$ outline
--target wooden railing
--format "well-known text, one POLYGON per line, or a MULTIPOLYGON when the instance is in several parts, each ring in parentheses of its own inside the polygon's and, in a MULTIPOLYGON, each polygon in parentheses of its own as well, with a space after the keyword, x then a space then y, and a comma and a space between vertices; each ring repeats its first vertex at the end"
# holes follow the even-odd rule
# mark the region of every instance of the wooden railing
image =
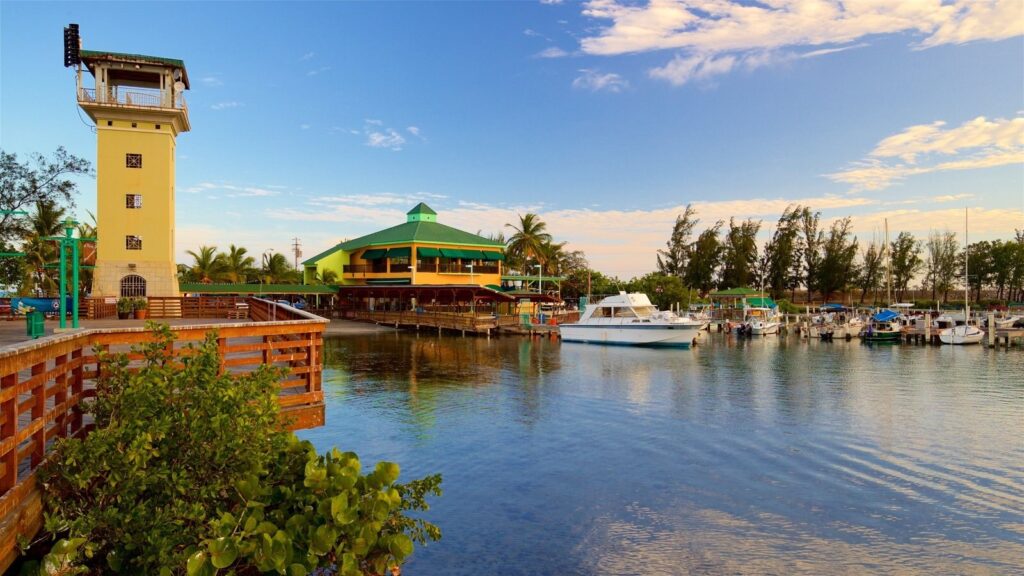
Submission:
MULTIPOLYGON (((52 336, 0 351, 0 572, 6 569, 17 555, 17 536, 32 537, 42 525, 41 499, 35 483, 35 472, 44 459, 54 439, 86 434, 90 429, 80 405, 83 400, 94 396, 99 367, 97 351, 127 352, 132 346, 153 341, 153 333, 141 328, 93 329, 52 336)), ((218 331, 218 349, 222 370, 231 373, 247 373, 263 365, 279 366, 286 370, 286 377, 280 382, 279 401, 285 423, 291 430, 323 425, 322 358, 322 337, 326 320, 290 307, 251 297, 248 301, 255 322, 208 325, 187 325, 170 327, 178 343, 201 342, 209 331, 218 331)), ((173 346, 176 357, 187 353, 184 348, 173 346)))
POLYGON ((497 320, 493 314, 478 314, 432 311, 428 310, 420 312, 409 310, 411 311, 352 311, 352 318, 356 320, 376 322, 382 324, 402 326, 419 326, 478 332, 487 332, 498 327, 497 320))
POLYGON ((79 92, 79 102, 143 107, 188 109, 182 93, 173 94, 169 91, 162 91, 158 89, 111 87, 98 92, 95 88, 80 87, 79 92))

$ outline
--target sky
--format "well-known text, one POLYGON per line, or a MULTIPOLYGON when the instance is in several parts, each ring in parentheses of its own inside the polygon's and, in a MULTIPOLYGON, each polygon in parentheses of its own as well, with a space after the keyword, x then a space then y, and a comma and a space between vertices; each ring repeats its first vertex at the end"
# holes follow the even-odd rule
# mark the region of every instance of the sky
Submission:
MULTIPOLYGON (((300 238, 305 259, 341 241, 404 222, 405 212, 422 200, 437 210, 439 222, 486 235, 502 231, 522 213, 538 212, 556 239, 585 252, 593 268, 627 279, 651 271, 680 211, 692 202, 701 220, 698 230, 729 217, 764 219, 763 238, 788 204, 801 203, 820 211, 825 222, 850 215, 860 240, 880 239, 885 219, 891 234, 950 229, 962 237, 964 208, 970 208, 970 240, 1008 238, 1024 226, 1024 3, 1019 0, 681 0, 538 2, 95 3, 1 2, 0 7, 0 145, 6 152, 48 154, 59 146, 95 162, 95 135, 75 103, 73 70, 62 68, 62 28, 78 22, 85 49, 138 53, 184 59, 192 88, 186 93, 192 130, 177 137, 177 259, 200 245, 242 245, 257 255, 269 249, 288 254, 292 238, 300 238)), ((95 179, 80 180, 77 213, 95 208, 95 179)))

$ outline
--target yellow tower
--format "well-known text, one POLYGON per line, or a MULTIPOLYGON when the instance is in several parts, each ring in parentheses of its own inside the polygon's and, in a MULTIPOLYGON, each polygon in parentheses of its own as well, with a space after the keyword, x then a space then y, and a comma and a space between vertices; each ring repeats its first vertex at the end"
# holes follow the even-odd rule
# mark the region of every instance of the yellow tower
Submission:
POLYGON ((177 134, 191 130, 183 92, 190 87, 182 60, 131 54, 81 50, 80 58, 95 80, 93 88, 83 86, 81 69, 78 74, 77 100, 80 106, 95 123, 97 136, 97 259, 93 285, 93 296, 179 296, 175 260, 175 143, 177 134))

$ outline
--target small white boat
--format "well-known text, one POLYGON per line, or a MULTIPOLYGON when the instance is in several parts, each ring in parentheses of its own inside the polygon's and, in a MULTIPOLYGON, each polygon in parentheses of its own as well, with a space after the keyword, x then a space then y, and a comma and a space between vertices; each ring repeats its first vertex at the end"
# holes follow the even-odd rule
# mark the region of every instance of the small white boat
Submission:
POLYGON ((970 325, 960 325, 942 330, 939 334, 940 341, 945 344, 955 344, 959 345, 970 344, 976 344, 983 341, 985 334, 980 328, 970 325))
POLYGON ((653 305, 645 294, 621 292, 617 295, 608 297, 596 304, 588 304, 578 323, 564 324, 559 327, 562 341, 623 345, 689 347, 700 337, 703 321, 680 316, 668 311, 660 311, 653 305))
MULTIPOLYGON (((1024 318, 1020 316, 1010 316, 1008 317, 998 317, 994 318, 994 322, 996 329, 1012 329, 1016 323, 1024 318)), ((984 326, 988 328, 988 320, 986 317, 983 321, 984 326)))
POLYGON ((745 325, 747 333, 754 335, 763 335, 778 334, 781 324, 776 313, 776 309, 764 307, 748 307, 746 311, 745 325))

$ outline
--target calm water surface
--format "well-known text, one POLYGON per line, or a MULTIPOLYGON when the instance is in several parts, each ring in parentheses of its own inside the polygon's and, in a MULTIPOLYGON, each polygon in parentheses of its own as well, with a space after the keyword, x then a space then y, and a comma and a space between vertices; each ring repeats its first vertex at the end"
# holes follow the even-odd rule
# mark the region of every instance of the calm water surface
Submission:
POLYGON ((714 335, 706 345, 690 350, 633 349, 514 338, 491 339, 443 337, 399 333, 326 340, 324 388, 327 399, 327 426, 301 433, 323 449, 335 446, 360 453, 366 467, 379 459, 400 462, 404 479, 442 472, 445 492, 428 515, 445 533, 441 542, 418 549, 404 573, 412 575, 623 574, 835 574, 850 573, 991 574, 1022 573, 1024 562, 1024 354, 971 347, 871 347, 854 342, 820 343, 772 337, 740 342, 714 335))

